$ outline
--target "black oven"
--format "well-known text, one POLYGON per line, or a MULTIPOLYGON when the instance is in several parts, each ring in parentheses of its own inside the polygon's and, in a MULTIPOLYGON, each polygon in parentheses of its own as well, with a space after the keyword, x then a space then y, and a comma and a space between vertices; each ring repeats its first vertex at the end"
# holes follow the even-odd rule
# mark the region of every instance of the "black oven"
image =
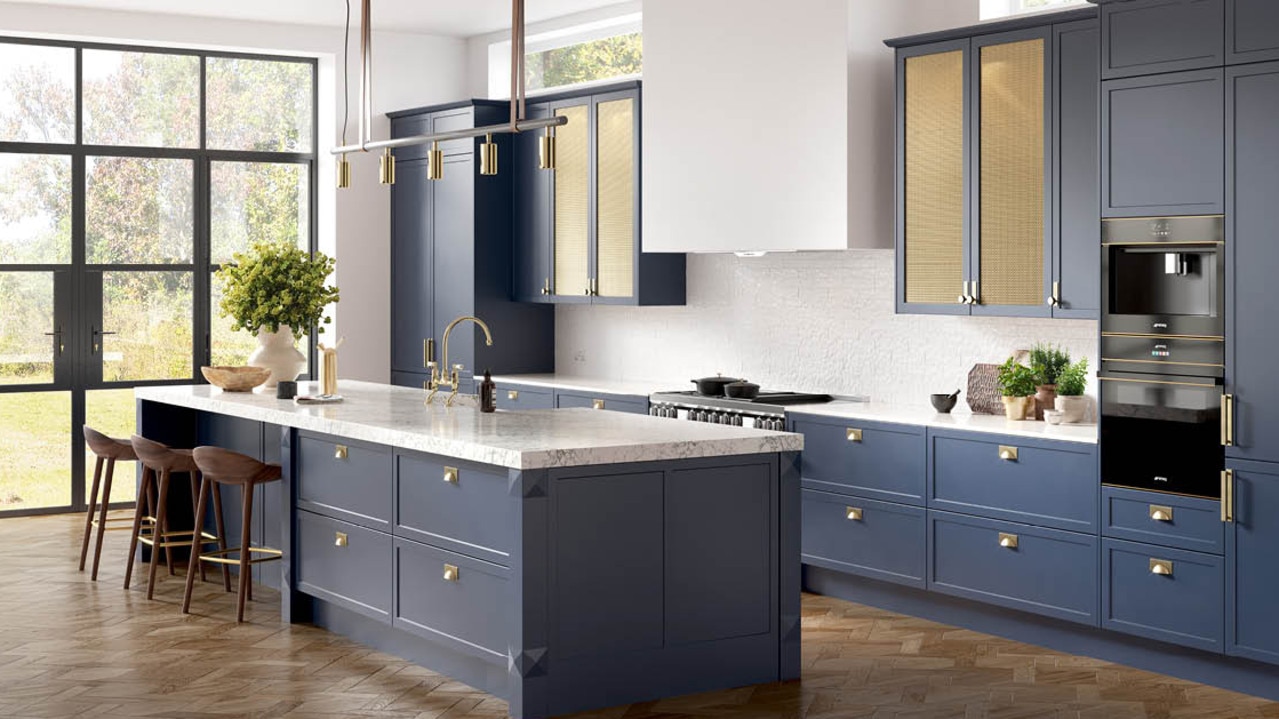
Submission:
POLYGON ((1141 334, 1189 337, 1221 337, 1224 333, 1224 263, 1223 220, 1220 216, 1123 219, 1106 220, 1103 224, 1103 331, 1109 333, 1141 334))

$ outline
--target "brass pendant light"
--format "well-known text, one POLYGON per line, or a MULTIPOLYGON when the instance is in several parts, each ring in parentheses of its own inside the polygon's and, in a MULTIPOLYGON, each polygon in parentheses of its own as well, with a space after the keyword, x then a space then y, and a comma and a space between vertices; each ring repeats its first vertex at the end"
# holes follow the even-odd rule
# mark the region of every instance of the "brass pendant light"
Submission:
POLYGON ((444 176, 444 166, 443 153, 439 145, 439 141, 434 141, 428 153, 427 179, 435 181, 442 180, 444 176))
POLYGON ((490 133, 486 138, 485 142, 480 145, 480 174, 486 176, 494 176, 498 174, 499 167, 498 162, 498 147, 494 142, 490 133))
POLYGON ((384 185, 394 185, 396 180, 396 160, 390 148, 385 148, 383 154, 380 159, 380 183, 384 185))

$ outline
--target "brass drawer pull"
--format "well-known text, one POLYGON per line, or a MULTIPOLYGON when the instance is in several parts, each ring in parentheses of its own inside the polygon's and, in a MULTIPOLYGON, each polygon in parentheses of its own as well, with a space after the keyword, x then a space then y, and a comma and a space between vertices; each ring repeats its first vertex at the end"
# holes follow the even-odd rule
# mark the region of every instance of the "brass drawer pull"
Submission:
POLYGON ((863 441, 863 429, 848 428, 846 431, 846 437, 849 442, 860 443, 863 441))
POLYGON ((349 451, 348 447, 344 445, 336 445, 335 447, 334 458, 338 460, 344 460, 348 459, 349 451))
POLYGON ((605 400, 601 399, 594 399, 592 402, 593 409, 598 410, 604 410, 606 406, 605 400))
POLYGON ((846 507, 846 519, 850 521, 863 521, 863 509, 852 507, 846 507))
POLYGON ((340 548, 348 546, 348 534, 340 532, 335 532, 335 546, 340 548))
POLYGON ((1019 544, 1019 538, 1017 534, 1003 533, 999 533, 999 546, 1008 549, 1017 549, 1019 544))
POLYGON ((443 580, 450 582, 455 582, 459 581, 459 570, 457 566, 445 563, 443 571, 443 580))
POLYGON ((1149 505, 1149 516, 1152 520, 1162 522, 1173 522, 1173 509, 1169 506, 1149 505))
POLYGON ((518 401, 519 397, 519 392, 516 390, 508 390, 507 394, 508 400, 513 401, 518 401))
POLYGON ((1162 560, 1153 558, 1149 560, 1149 569, 1152 574, 1163 576, 1173 576, 1173 562, 1168 560, 1162 560))
POLYGON ((459 479, 459 470, 454 467, 450 467, 446 466, 444 469, 443 480, 446 483, 458 485, 459 479))
POLYGON ((1228 469, 1221 472, 1221 488, 1220 495, 1221 521, 1224 523, 1230 523, 1234 522, 1234 470, 1228 469))
POLYGON ((1017 447, 1000 445, 998 449, 998 455, 1001 460, 1008 461, 1018 461, 1019 457, 1019 451, 1017 447))

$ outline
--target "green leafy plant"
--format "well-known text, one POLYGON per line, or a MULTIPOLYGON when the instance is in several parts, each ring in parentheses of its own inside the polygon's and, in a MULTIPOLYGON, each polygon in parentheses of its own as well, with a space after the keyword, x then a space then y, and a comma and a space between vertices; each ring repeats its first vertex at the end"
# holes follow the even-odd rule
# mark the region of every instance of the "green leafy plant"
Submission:
POLYGON ((325 306, 340 300, 338 287, 325 284, 335 267, 335 260, 321 253, 312 255, 290 244, 261 242, 254 244, 249 253, 235 253, 234 263, 223 266, 215 276, 223 292, 220 308, 223 316, 232 318, 234 329, 242 329, 256 335, 261 327, 270 332, 278 332, 281 326, 288 326, 298 335, 307 334, 314 325, 319 333, 324 333, 323 324, 331 324, 331 317, 324 316, 325 306))
POLYGON ((1003 397, 1026 397, 1035 395, 1037 375, 1035 371, 1017 362, 1015 358, 1011 357, 999 367, 998 382, 1003 397))
POLYGON ((1084 394, 1087 385, 1088 375, 1088 360, 1084 358, 1064 368, 1058 378, 1057 391, 1058 396, 1080 396, 1084 394))
POLYGON ((1036 382, 1041 385, 1057 385, 1064 370, 1070 365, 1071 359, 1069 354, 1056 345, 1044 343, 1036 343, 1031 350, 1030 357, 1031 367, 1036 375, 1036 382))

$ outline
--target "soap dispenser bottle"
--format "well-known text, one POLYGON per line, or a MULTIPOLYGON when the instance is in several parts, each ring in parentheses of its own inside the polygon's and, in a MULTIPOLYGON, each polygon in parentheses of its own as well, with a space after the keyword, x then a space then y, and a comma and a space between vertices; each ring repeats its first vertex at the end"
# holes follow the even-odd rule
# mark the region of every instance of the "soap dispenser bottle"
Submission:
POLYGON ((480 410, 484 413, 491 413, 496 411, 496 387, 491 377, 491 372, 486 370, 479 389, 480 410))

